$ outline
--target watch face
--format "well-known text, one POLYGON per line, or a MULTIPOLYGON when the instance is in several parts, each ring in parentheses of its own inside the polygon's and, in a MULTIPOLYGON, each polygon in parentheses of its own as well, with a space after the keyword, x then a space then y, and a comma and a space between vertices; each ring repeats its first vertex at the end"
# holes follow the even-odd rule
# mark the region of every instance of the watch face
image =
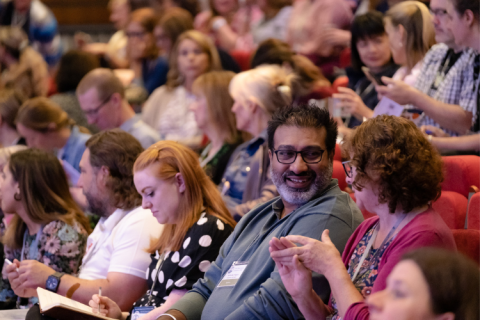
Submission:
POLYGON ((46 285, 47 289, 54 290, 57 288, 58 283, 58 279, 54 277, 50 276, 47 280, 46 285))

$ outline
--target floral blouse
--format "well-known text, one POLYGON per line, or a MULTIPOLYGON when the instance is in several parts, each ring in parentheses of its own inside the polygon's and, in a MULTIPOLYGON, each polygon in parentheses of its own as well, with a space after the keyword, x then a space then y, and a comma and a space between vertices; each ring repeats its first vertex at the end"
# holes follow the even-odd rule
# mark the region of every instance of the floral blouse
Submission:
MULTIPOLYGON (((37 234, 29 235, 27 229, 24 239, 24 249, 11 249, 5 245, 5 257, 11 261, 15 259, 20 261, 25 260, 36 260, 50 267, 56 271, 68 274, 77 274, 85 251, 88 234, 86 230, 77 222, 73 227, 62 221, 52 221, 43 227, 37 243, 37 234)), ((9 301, 17 299, 4 272, 2 272, 2 279, 0 285, 0 301, 9 301)), ((37 302, 37 298, 31 297, 28 303, 29 307, 37 302)))
MULTIPOLYGON (((382 248, 375 249, 372 247, 365 259, 355 280, 354 284, 356 288, 362 295, 365 298, 370 295, 375 281, 378 274, 378 267, 384 252, 394 238, 393 236, 389 241, 386 242, 382 248), (375 256, 374 262, 371 260, 375 256), (378 249, 381 251, 377 253, 378 249)), ((352 279, 360 260, 365 251, 377 225, 374 225, 363 237, 356 247, 351 257, 348 267, 348 273, 352 279)), ((331 304, 334 311, 331 320, 337 320, 341 319, 337 312, 338 312, 337 305, 334 297, 332 295, 331 304)))

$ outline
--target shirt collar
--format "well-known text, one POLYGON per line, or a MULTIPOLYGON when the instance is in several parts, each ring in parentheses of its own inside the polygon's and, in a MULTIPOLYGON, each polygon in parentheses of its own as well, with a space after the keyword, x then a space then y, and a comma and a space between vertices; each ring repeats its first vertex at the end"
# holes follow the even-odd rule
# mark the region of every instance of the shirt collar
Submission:
POLYGON ((128 132, 132 129, 136 122, 137 122, 140 120, 140 116, 138 115, 134 115, 134 116, 123 123, 119 128, 127 132, 128 132))
POLYGON ((132 210, 128 211, 126 211, 121 209, 117 209, 108 217, 107 218, 103 217, 99 220, 98 225, 100 229, 102 232, 107 231, 112 231, 115 226, 132 210))

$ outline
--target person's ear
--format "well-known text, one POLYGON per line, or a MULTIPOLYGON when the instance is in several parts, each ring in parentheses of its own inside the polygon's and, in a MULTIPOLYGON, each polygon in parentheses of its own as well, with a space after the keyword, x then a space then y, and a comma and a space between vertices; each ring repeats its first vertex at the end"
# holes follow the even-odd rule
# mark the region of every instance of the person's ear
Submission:
POLYGON ((113 93, 110 99, 110 101, 112 104, 117 110, 122 104, 123 100, 120 94, 121 93, 113 93))
POLYGON ((57 129, 57 125, 54 123, 52 122, 48 124, 47 129, 50 133, 52 131, 56 131, 57 129))
POLYGON ((273 158, 273 154, 272 149, 268 149, 268 154, 270 162, 271 164, 273 160, 272 156, 273 158))
POLYGON ((105 187, 107 183, 108 179, 108 178, 110 175, 109 169, 107 166, 103 166, 98 170, 97 177, 97 181, 100 182, 101 185, 105 187))
POLYGON ((470 10, 466 10, 463 15, 463 19, 467 24, 468 26, 472 26, 474 24, 475 20, 475 18, 473 12, 470 10))
POLYGON ((397 31, 400 39, 401 44, 404 45, 406 44, 406 31, 403 25, 399 24, 397 27, 397 31))
POLYGON ((183 177, 181 173, 177 173, 175 176, 175 182, 177 186, 180 193, 183 194, 185 192, 186 188, 185 182, 183 177))

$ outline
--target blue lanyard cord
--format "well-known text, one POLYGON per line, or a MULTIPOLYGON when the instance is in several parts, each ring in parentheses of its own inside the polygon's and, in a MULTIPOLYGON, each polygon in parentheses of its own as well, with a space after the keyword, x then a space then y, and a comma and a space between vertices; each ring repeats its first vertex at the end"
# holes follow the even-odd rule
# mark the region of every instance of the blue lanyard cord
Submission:
MULTIPOLYGON (((35 242, 34 242, 30 244, 28 253, 27 260, 30 259, 36 260, 38 255, 38 244, 41 237, 43 233, 43 226, 41 226, 38 232, 37 231, 35 242), (34 250, 32 250, 32 245, 34 245, 34 250)), ((21 254, 20 261, 23 261, 25 253, 26 243, 28 232, 28 227, 25 231, 23 240, 23 244, 21 254)))

